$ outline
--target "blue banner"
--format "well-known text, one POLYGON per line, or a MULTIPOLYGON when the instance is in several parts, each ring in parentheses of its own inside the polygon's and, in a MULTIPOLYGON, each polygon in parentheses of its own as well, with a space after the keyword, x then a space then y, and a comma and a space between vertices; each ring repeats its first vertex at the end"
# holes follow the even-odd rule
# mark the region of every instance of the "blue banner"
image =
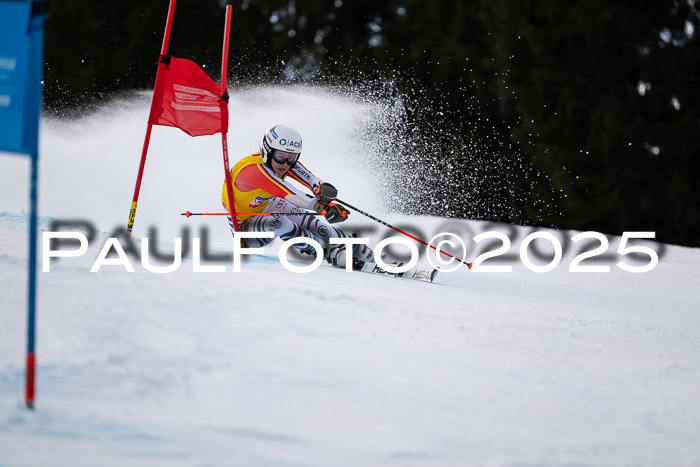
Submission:
POLYGON ((23 153, 36 157, 38 152, 38 133, 41 102, 41 85, 43 66, 43 25, 44 15, 32 13, 36 4, 30 1, 12 1, 0 0, 0 151, 23 153))

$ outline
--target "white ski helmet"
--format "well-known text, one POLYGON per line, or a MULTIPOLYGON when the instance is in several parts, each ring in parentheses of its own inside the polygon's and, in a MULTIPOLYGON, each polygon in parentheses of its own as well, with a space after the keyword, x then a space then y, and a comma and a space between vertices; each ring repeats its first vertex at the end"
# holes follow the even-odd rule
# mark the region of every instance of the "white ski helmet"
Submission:
POLYGON ((302 147, 302 141, 300 133, 296 130, 288 126, 282 125, 276 125, 265 132, 261 146, 261 153, 263 160, 266 165, 270 166, 273 153, 276 150, 297 154, 297 160, 301 153, 302 147))

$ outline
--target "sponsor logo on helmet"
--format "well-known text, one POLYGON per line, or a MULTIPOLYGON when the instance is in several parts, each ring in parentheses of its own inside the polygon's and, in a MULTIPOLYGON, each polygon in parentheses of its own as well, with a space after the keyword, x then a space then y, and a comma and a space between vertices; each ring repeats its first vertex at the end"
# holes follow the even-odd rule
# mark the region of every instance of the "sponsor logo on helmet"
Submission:
POLYGON ((287 146, 293 148, 297 148, 297 149, 301 147, 301 142, 293 141, 287 141, 287 140, 283 138, 284 139, 280 139, 279 144, 282 146, 287 146))
POLYGON ((273 139, 277 139, 278 137, 277 133, 276 133, 274 129, 275 128, 271 129, 269 133, 275 138, 273 139))

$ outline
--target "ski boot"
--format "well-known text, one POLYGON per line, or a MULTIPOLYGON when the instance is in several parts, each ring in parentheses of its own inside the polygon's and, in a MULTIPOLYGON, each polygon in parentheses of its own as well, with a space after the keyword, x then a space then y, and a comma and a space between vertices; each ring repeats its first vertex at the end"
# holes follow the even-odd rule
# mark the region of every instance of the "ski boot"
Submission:
MULTIPOLYGON (((353 247, 352 266, 353 270, 360 270, 364 267, 365 263, 373 261, 373 251, 365 245, 355 244, 353 247)), ((346 264, 346 249, 344 245, 336 245, 330 249, 326 261, 336 267, 345 268, 346 264)))
MULTIPOLYGON (((305 244, 301 244, 296 246, 300 253, 310 256, 315 260, 317 256, 317 252, 315 248, 311 244, 307 243, 305 244)), ((313 235, 313 239, 317 242, 323 246, 325 242, 322 241, 319 236, 313 235)))

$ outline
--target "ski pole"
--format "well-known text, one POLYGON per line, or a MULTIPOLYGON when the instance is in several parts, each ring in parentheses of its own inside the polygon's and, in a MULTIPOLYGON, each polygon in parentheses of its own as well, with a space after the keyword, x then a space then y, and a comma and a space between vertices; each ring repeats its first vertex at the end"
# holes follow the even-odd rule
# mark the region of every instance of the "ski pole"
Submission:
MULTIPOLYGON (((291 213, 286 212, 276 213, 261 212, 259 213, 237 213, 237 215, 262 216, 293 216, 297 215, 302 216, 317 216, 322 214, 313 212, 291 213)), ((187 217, 193 216, 220 215, 225 215, 230 216, 230 213, 226 212, 220 213, 193 213, 189 211, 180 214, 187 217)))
POLYGON ((424 241, 392 225, 368 213, 357 208, 342 200, 336 198, 337 202, 367 217, 392 229, 406 236, 435 250, 460 262, 466 265, 470 270, 472 266, 472 263, 469 263, 446 252, 442 250, 438 250, 435 246, 431 245, 424 241))

